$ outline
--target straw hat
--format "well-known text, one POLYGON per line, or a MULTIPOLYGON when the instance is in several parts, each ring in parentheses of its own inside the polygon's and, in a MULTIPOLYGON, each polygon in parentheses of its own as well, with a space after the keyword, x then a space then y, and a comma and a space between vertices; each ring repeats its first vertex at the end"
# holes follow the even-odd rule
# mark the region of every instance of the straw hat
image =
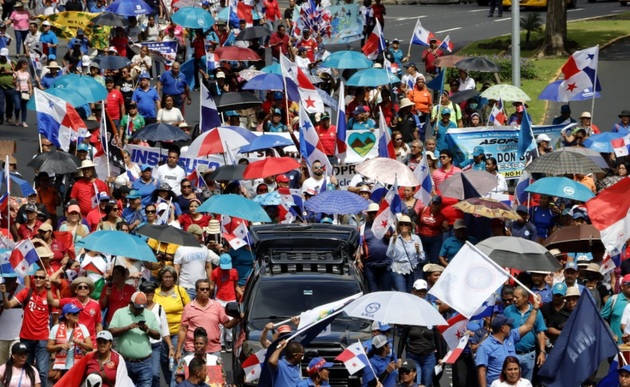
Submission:
POLYGON ((81 276, 83 277, 78 277, 72 281, 71 285, 71 289, 72 293, 75 293, 76 287, 81 284, 87 284, 89 288, 89 292, 91 293, 95 290, 95 285, 93 281, 89 278, 85 277, 81 276))

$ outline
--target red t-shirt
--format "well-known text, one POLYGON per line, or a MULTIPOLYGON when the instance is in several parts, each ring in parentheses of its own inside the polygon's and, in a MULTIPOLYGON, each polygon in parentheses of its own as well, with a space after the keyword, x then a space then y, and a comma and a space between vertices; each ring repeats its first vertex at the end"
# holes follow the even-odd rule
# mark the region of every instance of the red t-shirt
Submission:
POLYGON ((419 226, 419 234, 423 236, 430 237, 434 237, 440 235, 442 232, 442 224, 446 218, 441 212, 435 215, 432 215, 429 206, 425 206, 420 212, 418 220, 419 226))
POLYGON ((120 355, 112 350, 111 353, 110 362, 104 364, 102 371, 97 359, 96 353, 88 354, 88 359, 86 363, 86 367, 84 375, 86 376, 92 373, 95 373, 101 376, 103 382, 103 386, 112 387, 116 386, 116 374, 118 365, 120 361, 120 355))
POLYGON ((335 156, 336 144, 337 130, 335 125, 330 125, 328 129, 323 128, 320 124, 316 128, 316 130, 318 135, 325 154, 328 156, 335 156))
POLYGON ((121 92, 115 89, 110 90, 106 99, 106 110, 112 120, 120 120, 122 115, 121 114, 121 109, 124 105, 124 98, 121 92))
MULTIPOLYGON (((105 317, 105 321, 109 324, 114 314, 114 312, 121 308, 126 307, 131 302, 131 297, 136 290, 133 286, 126 284, 121 291, 116 288, 117 287, 112 287, 112 290, 108 300, 107 308, 107 312, 105 317)), ((107 289, 111 285, 106 285, 103 289, 101 296, 101 300, 105 299, 107 289)))
POLYGON ((307 56, 309 60, 313 63, 315 62, 315 53, 317 50, 318 44, 312 37, 308 37, 310 38, 306 40, 302 38, 297 46, 298 49, 304 46, 307 50, 307 56))
POLYGON ((108 192, 108 187, 103 181, 96 179, 92 182, 87 181, 84 177, 76 182, 73 186, 70 197, 77 200, 83 217, 87 216, 92 209, 92 198, 100 192, 108 192))
MULTIPOLYGON (((24 316, 20 333, 20 338, 30 340, 48 340, 49 334, 49 326, 50 312, 47 300, 47 292, 44 288, 39 294, 34 288, 30 299, 24 310, 24 316)), ((16 294, 15 297, 22 305, 26 300, 29 290, 27 287, 16 294)))
POLYGON ((272 34, 269 41, 269 46, 270 44, 272 52, 272 56, 277 59, 279 58, 279 53, 282 52, 285 56, 288 55, 288 49, 290 40, 288 34, 285 33, 282 37, 279 36, 277 32, 272 34), (281 43, 273 47, 272 45, 277 44, 276 43, 281 43))
POLYGON ((235 284, 238 280, 238 274, 237 270, 233 268, 228 270, 224 270, 220 268, 215 268, 212 272, 211 280, 215 283, 216 289, 216 298, 223 301, 236 301, 236 293, 234 288, 235 284))
POLYGON ((68 248, 64 242, 55 238, 54 238, 49 246, 52 251, 54 255, 50 263, 53 269, 58 270, 61 266, 61 262, 66 255, 68 255, 68 248))
POLYGON ((38 230, 42 223, 44 223, 39 220, 36 220, 34 225, 32 229, 25 223, 21 224, 18 230, 18 235, 20 239, 25 239, 32 238, 38 235, 38 230))
POLYGON ((98 302, 90 298, 87 304, 83 305, 77 298, 62 298, 60 301, 60 309, 67 304, 73 304, 78 307, 83 309, 80 313, 78 323, 85 325, 89 332, 93 343, 96 343, 96 325, 102 322, 102 315, 100 306, 98 302))
POLYGON ((101 211, 100 207, 96 207, 90 211, 86 217, 86 221, 90 230, 91 231, 95 231, 97 227, 100 222, 107 214, 106 215, 104 211, 101 211))

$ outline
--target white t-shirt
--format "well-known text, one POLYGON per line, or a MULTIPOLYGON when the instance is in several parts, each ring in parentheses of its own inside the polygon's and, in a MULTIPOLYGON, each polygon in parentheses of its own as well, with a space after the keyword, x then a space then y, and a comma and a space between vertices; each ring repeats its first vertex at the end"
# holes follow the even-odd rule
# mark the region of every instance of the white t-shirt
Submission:
POLYGON ((625 335, 626 333, 630 334, 630 303, 624 308, 620 324, 625 325, 625 329, 623 332, 625 335))
POLYGON ((174 125, 174 123, 184 121, 183 116, 179 108, 174 107, 169 110, 163 108, 158 111, 157 116, 157 120, 165 124, 174 125))
POLYGON ((520 378, 518 382, 514 385, 506 383, 507 382, 502 382, 498 379, 494 381, 493 382, 490 387, 532 387, 532 385, 530 381, 526 379, 522 378, 520 378))
POLYGON ((143 58, 140 54, 138 54, 132 57, 132 64, 135 65, 139 66, 143 71, 148 71, 152 66, 152 59, 149 55, 145 55, 143 58))
MULTIPOLYGON (((73 366, 74 362, 74 357, 75 345, 71 342, 71 346, 67 353, 65 367, 64 369, 69 369, 73 366)), ((49 340, 56 340, 57 332, 59 328, 59 323, 51 329, 49 336, 49 340)), ((79 328, 82 333, 84 338, 91 336, 87 328, 83 324, 79 324, 79 328)), ((69 338, 73 336, 73 330, 69 330, 67 333, 67 337, 69 338)))
POLYGON ((181 265, 179 276, 179 285, 187 289, 195 289, 195 282, 200 279, 207 279, 206 268, 206 263, 212 263, 217 265, 219 261, 219 256, 211 250, 204 246, 197 247, 187 246, 181 246, 177 248, 174 257, 174 264, 181 265))
POLYGON ((168 184, 173 192, 177 196, 181 195, 181 191, 180 182, 186 177, 186 173, 179 165, 174 168, 170 168, 167 164, 162 164, 155 172, 154 177, 160 182, 164 182, 168 184))
POLYGON ((163 307, 156 303, 155 302, 153 306, 150 310, 152 311, 156 318, 162 338, 158 339, 149 338, 151 344, 161 343, 164 336, 170 336, 170 332, 168 324, 166 317, 166 313, 163 307))
POLYGON ((307 74, 310 74, 310 71, 309 66, 311 63, 310 59, 307 57, 296 56, 295 61, 296 65, 301 69, 307 74))
POLYGON ((312 189, 319 193, 323 184, 327 184, 331 181, 329 177, 324 177, 320 180, 319 181, 314 179, 313 177, 310 177, 304 181, 302 185, 302 193, 306 192, 308 189, 312 189))
MULTIPOLYGON (((34 387, 29 378, 26 374, 21 368, 12 367, 12 376, 10 381, 8 385, 10 387, 18 387, 16 386, 25 387, 34 387)), ((39 373, 35 368, 34 376, 35 380, 35 384, 41 384, 39 373)), ((0 379, 4 376, 6 368, 6 364, 2 364, 0 367, 0 379)))
MULTIPOLYGON (((0 315, 0 332, 0 340, 5 341, 10 341, 18 339, 23 320, 24 310, 21 308, 12 308, 10 309, 5 309, 0 315)), ((18 283, 15 291, 9 294, 9 299, 13 298, 13 296, 26 287, 18 283)), ((0 294, 0 300, 2 300, 2 294, 0 294)))

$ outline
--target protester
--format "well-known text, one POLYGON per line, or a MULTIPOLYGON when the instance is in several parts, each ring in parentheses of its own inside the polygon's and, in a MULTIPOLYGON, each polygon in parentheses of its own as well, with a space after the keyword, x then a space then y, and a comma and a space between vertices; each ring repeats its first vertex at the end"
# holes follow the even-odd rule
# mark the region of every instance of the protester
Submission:
MULTIPOLYGON (((15 343, 11 348, 11 354, 8 361, 0 366, 0 380, 3 385, 9 387, 18 387, 25 386, 38 387, 42 386, 40 374, 36 373, 36 370, 27 359, 29 351, 26 345, 22 343, 15 343)), ((43 384, 45 387, 46 383, 43 384)))

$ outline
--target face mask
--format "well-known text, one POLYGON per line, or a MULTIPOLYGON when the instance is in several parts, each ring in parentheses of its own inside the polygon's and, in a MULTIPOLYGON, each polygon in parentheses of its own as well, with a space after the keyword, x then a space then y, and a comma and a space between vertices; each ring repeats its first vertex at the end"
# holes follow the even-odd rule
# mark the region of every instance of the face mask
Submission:
POLYGON ((478 105, 477 103, 471 103, 470 102, 469 107, 474 110, 477 109, 478 105))

